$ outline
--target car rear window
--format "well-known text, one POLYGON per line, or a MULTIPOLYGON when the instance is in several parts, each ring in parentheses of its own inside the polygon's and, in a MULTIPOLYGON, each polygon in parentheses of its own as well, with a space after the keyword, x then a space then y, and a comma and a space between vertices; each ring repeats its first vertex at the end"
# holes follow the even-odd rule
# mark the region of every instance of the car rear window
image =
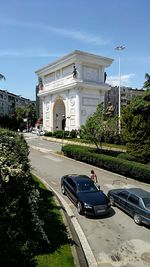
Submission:
POLYGON ((150 208, 150 198, 143 198, 143 200, 145 207, 150 208))
POLYGON ((87 182, 83 182, 85 181, 78 183, 78 191, 81 192, 88 192, 86 191, 94 192, 98 191, 97 187, 93 184, 95 183, 87 182))

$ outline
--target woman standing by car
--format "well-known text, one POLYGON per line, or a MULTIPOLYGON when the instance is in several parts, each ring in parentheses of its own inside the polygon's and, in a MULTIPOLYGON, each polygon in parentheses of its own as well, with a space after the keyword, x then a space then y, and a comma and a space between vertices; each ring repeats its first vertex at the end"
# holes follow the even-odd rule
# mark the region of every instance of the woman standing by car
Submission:
POLYGON ((94 181, 95 183, 99 182, 97 180, 97 176, 95 172, 93 171, 95 170, 91 170, 90 179, 91 177, 92 181, 94 181))

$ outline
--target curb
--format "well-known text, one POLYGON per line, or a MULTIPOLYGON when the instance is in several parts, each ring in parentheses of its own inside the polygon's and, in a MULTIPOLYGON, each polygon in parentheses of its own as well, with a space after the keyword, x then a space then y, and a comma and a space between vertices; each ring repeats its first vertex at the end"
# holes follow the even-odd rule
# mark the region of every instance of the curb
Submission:
POLYGON ((61 195, 53 188, 42 178, 39 177, 39 178, 47 188, 54 192, 54 193, 64 208, 66 212, 68 217, 71 222, 79 240, 83 251, 84 253, 85 258, 84 267, 86 261, 86 266, 91 267, 98 267, 98 264, 92 251, 82 229, 77 220, 73 212, 67 203, 61 195))

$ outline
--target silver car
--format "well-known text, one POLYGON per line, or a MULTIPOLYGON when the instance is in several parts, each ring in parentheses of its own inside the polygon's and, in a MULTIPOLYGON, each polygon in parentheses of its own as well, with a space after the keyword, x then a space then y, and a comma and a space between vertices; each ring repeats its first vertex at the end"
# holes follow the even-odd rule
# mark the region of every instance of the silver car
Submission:
POLYGON ((143 223, 147 225, 150 225, 150 192, 148 192, 142 189, 138 188, 131 188, 127 189, 117 189, 111 190, 108 192, 108 196, 110 200, 112 206, 115 205, 117 206, 127 213, 131 216, 132 216, 136 224, 140 224, 139 225, 143 223))

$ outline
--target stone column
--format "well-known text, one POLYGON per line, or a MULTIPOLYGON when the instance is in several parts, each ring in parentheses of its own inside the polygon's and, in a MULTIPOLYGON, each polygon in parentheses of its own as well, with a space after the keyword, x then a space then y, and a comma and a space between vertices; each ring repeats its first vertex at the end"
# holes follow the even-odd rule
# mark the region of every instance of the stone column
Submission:
POLYGON ((50 114, 49 123, 50 131, 53 131, 53 110, 52 99, 52 95, 50 95, 49 105, 51 106, 49 108, 50 112, 49 110, 50 114))
POLYGON ((66 98, 65 103, 66 101, 65 105, 66 103, 65 107, 66 105, 66 115, 65 113, 66 118, 66 122, 65 126, 66 124, 65 130, 69 130, 70 124, 70 116, 69 101, 69 89, 66 93, 66 98))
POLYGON ((46 126, 45 113, 45 97, 42 97, 42 104, 43 118, 43 127, 45 130, 46 126))
POLYGON ((81 119, 80 121, 81 111, 80 96, 80 88, 77 89, 76 98, 76 126, 75 124, 76 128, 80 128, 80 123, 81 119))

